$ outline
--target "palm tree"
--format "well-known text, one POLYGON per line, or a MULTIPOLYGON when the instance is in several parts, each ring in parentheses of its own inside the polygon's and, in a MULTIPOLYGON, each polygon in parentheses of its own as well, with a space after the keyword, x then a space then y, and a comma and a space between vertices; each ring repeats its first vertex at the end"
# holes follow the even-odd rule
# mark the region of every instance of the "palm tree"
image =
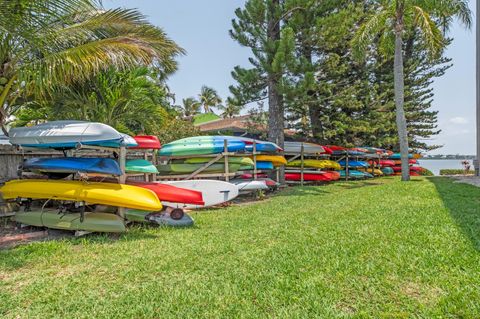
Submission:
POLYGON ((184 117, 191 117, 199 113, 200 111, 201 103, 193 97, 187 97, 189 98, 182 99, 182 106, 179 107, 182 112, 184 117))
POLYGON ((219 96, 216 90, 207 86, 202 86, 201 91, 199 95, 199 99, 203 108, 205 113, 211 112, 211 107, 215 107, 220 104, 222 103, 222 99, 219 96))
POLYGON ((394 48, 394 83, 396 114, 396 120, 400 147, 402 167, 402 181, 410 180, 408 158, 409 147, 408 142, 408 134, 404 108, 404 72, 403 37, 407 31, 414 30, 418 31, 431 55, 436 56, 442 53, 446 43, 443 33, 448 30, 452 22, 452 18, 458 18, 466 27, 470 27, 472 22, 471 13, 466 0, 376 0, 377 7, 373 15, 358 29, 353 41, 353 47, 356 53, 365 52, 379 35, 386 53, 390 47, 394 48), (393 46, 389 39, 394 41, 393 46))
POLYGON ((242 107, 236 101, 231 98, 227 98, 226 103, 225 105, 220 104, 215 107, 221 111, 223 111, 220 115, 224 118, 232 118, 240 114, 241 109, 242 107))
POLYGON ((25 1, 0 0, 0 65, 0 83, 4 83, 0 88, 0 125, 6 134, 6 123, 10 120, 19 97, 31 95, 41 98, 49 94, 52 88, 89 79, 93 75, 112 66, 119 69, 143 65, 152 65, 168 75, 177 69, 175 57, 185 51, 168 38, 163 31, 146 22, 145 17, 135 10, 120 9, 104 10, 98 5, 96 0, 47 0, 25 1))

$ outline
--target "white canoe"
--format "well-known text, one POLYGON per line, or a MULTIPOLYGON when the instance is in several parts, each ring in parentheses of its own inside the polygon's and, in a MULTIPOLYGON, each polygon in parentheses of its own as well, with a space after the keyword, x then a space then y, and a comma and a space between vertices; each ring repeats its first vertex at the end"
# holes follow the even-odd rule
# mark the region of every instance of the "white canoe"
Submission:
POLYGON ((100 123, 80 121, 53 121, 30 127, 26 127, 12 128, 9 133, 10 137, 10 144, 19 145, 26 147, 47 148, 73 148, 79 143, 87 145, 91 145, 109 147, 118 147, 132 141, 130 140, 126 141, 126 137, 110 126, 100 123))
POLYGON ((214 206, 230 201, 239 195, 239 190, 238 186, 227 182, 212 180, 188 180, 186 181, 165 181, 163 183, 186 189, 202 192, 203 199, 206 204, 203 206, 197 205, 162 202, 166 206, 177 208, 188 208, 193 209, 214 206))
POLYGON ((285 142, 284 143, 284 149, 285 153, 294 154, 300 154, 301 152, 301 147, 303 143, 304 149, 304 154, 320 154, 325 153, 325 149, 321 145, 312 143, 304 142, 291 142, 287 141, 285 142))
POLYGON ((249 181, 238 179, 240 180, 231 180, 230 183, 237 185, 239 189, 240 193, 248 193, 259 190, 267 190, 269 189, 267 185, 265 180, 259 180, 249 181))

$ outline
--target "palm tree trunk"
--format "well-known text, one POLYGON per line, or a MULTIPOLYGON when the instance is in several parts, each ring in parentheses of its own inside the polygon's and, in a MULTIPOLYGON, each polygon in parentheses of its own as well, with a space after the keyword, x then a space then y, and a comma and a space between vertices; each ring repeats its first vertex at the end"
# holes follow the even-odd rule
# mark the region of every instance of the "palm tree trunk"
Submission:
POLYGON ((409 153, 408 138, 407 127, 404 106, 404 76, 403 53, 403 40, 402 36, 403 30, 403 26, 401 26, 396 28, 395 37, 395 45, 394 68, 394 88, 395 94, 396 116, 396 120, 399 140, 401 157, 402 181, 409 181, 410 177, 408 153, 409 153))

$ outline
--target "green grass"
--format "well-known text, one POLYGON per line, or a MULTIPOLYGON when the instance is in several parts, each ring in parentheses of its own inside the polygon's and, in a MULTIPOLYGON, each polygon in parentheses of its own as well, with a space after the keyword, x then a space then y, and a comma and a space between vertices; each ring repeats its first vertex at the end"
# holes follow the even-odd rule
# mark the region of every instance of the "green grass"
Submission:
POLYGON ((135 228, 116 241, 105 236, 95 236, 82 239, 35 243, 0 253, 0 317, 7 318, 310 318, 480 318, 480 189, 469 185, 453 183, 447 178, 418 178, 409 183, 402 183, 392 178, 364 182, 337 183, 333 185, 290 189, 261 203, 194 214, 198 226, 191 229, 177 229, 135 228))

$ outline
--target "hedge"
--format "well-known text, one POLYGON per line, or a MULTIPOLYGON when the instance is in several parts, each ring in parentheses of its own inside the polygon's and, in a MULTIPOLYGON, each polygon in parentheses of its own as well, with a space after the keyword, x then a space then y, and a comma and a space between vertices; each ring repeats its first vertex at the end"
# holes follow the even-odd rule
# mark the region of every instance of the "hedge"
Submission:
MULTIPOLYGON (((465 174, 465 170, 461 169, 441 169, 440 171, 440 175, 463 175, 465 174)), ((467 174, 474 174, 475 172, 476 171, 470 170, 469 170, 467 174)))

